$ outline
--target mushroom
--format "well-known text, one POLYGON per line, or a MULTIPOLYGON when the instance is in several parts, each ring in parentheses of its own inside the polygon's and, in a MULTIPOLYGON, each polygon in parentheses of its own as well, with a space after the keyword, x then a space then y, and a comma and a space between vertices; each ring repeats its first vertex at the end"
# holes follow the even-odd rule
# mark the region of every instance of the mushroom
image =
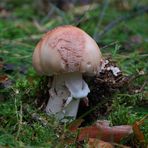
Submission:
POLYGON ((79 103, 81 98, 86 98, 90 90, 87 84, 83 79, 83 75, 87 75, 92 76, 98 74, 100 70, 102 57, 98 46, 94 40, 86 33, 82 30, 78 28, 73 26, 68 25, 66 26, 61 26, 54 29, 46 33, 43 37, 39 42, 36 47, 33 54, 33 66, 38 73, 42 75, 53 76, 53 80, 49 92, 50 96, 45 110, 47 114, 51 115, 55 115, 57 118, 62 120, 68 117, 75 119, 77 114, 79 103))

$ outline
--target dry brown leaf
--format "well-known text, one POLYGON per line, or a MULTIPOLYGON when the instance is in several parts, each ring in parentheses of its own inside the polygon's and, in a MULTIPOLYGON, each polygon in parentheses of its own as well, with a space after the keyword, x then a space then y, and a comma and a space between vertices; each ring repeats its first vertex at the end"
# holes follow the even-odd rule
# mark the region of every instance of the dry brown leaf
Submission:
POLYGON ((104 141, 111 142, 118 142, 116 143, 120 142, 121 139, 131 134, 132 132, 133 134, 132 126, 128 125, 124 125, 118 126, 109 127, 109 126, 106 122, 105 120, 105 123, 100 123, 100 121, 94 125, 88 127, 80 128, 78 130, 78 134, 79 132, 77 140, 79 141, 83 141, 84 139, 95 138, 100 139, 104 141))
POLYGON ((140 127, 144 122, 145 119, 148 118, 148 115, 147 115, 139 121, 136 121, 133 125, 133 129, 134 133, 139 141, 142 143, 146 142, 145 141, 144 135, 141 130, 140 127))
POLYGON ((88 148, 113 148, 113 145, 107 142, 105 142, 101 140, 93 138, 90 138, 88 142, 88 148))
POLYGON ((8 76, 6 75, 0 75, 0 83, 2 83, 8 80, 8 76))

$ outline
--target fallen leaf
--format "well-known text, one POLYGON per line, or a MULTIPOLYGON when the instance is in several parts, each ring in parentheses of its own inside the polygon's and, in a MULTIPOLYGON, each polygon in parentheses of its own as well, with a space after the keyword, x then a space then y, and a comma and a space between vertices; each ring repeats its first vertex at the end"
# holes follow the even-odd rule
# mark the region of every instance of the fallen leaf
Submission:
POLYGON ((6 75, 0 75, 0 83, 2 83, 8 80, 8 76, 6 75))
POLYGON ((139 142, 144 143, 145 141, 144 135, 141 130, 140 127, 144 122, 145 119, 148 118, 148 115, 147 115, 139 121, 136 121, 133 125, 133 130, 136 137, 139 141, 139 142))
POLYGON ((77 139, 79 141, 83 141, 85 139, 92 138, 96 138, 100 139, 104 141, 111 142, 118 142, 116 143, 120 142, 121 139, 131 134, 132 132, 133 134, 132 126, 128 125, 123 125, 110 127, 107 122, 108 121, 105 121, 101 123, 99 122, 101 121, 98 122, 94 125, 86 127, 80 128, 78 130, 78 134, 79 132, 77 139))
POLYGON ((88 148, 113 148, 113 145, 107 142, 102 141, 102 140, 91 138, 90 138, 88 142, 88 148))
POLYGON ((9 79, 7 75, 0 75, 0 87, 1 89, 10 87, 12 85, 12 81, 9 79))

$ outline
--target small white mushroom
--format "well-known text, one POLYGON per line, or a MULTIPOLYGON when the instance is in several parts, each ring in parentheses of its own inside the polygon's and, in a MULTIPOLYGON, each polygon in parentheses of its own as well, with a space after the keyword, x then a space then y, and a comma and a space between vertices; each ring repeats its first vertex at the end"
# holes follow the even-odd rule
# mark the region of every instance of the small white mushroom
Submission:
POLYGON ((46 109, 47 114, 51 115, 54 114, 59 119, 63 119, 68 116, 75 118, 77 114, 80 99, 87 97, 88 93, 90 92, 89 88, 87 84, 83 79, 83 75, 93 75, 97 74, 100 70, 101 66, 100 62, 102 58, 99 48, 94 40, 86 33, 82 30, 76 27, 72 26, 62 26, 54 29, 46 33, 42 39, 37 45, 34 51, 33 56, 33 65, 35 69, 39 74, 43 75, 54 76, 51 89, 49 90, 50 96, 46 109))

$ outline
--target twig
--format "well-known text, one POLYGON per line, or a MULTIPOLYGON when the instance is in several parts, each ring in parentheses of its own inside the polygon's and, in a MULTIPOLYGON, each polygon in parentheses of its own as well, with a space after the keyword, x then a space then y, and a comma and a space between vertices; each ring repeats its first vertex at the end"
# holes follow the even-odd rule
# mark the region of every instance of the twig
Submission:
POLYGON ((22 102, 20 105, 19 120, 18 123, 19 121, 18 126, 18 131, 17 132, 16 139, 18 139, 21 129, 22 123, 22 113, 23 115, 22 110, 22 102))
POLYGON ((120 144, 116 143, 112 143, 113 146, 120 148, 131 148, 131 147, 120 144))
POLYGON ((142 76, 147 76, 147 74, 137 74, 132 76, 130 77, 132 78, 130 78, 128 83, 130 84, 136 80, 138 78, 142 76))
POLYGON ((34 18, 33 23, 35 27, 36 27, 38 31, 43 32, 47 32, 47 27, 46 29, 43 25, 39 25, 41 24, 36 20, 34 18))
POLYGON ((51 16, 54 12, 54 8, 52 6, 47 15, 48 16, 46 16, 39 22, 42 24, 44 24, 51 16))
POLYGON ((125 16, 121 16, 116 19, 110 23, 106 26, 105 26, 104 30, 99 33, 97 37, 97 40, 101 39, 102 36, 111 30, 117 25, 124 21, 134 18, 140 15, 148 12, 148 7, 141 7, 143 8, 138 8, 140 9, 135 12, 132 12, 129 14, 125 16))
POLYGON ((102 22, 105 12, 108 7, 109 3, 109 0, 105 0, 103 4, 102 12, 99 14, 99 19, 94 32, 93 37, 95 40, 97 39, 98 29, 100 29, 100 26, 102 22))
POLYGON ((66 17, 66 13, 54 5, 55 4, 50 3, 50 4, 53 9, 53 11, 54 9, 56 13, 63 18, 64 22, 64 24, 70 24, 70 23, 66 17))
POLYGON ((106 45, 100 48, 103 49, 104 49, 117 44, 118 43, 120 42, 116 41, 114 42, 112 42, 107 45, 106 45))
POLYGON ((83 13, 83 15, 78 21, 73 23, 75 26, 78 26, 83 22, 87 21, 87 18, 86 17, 88 12, 96 8, 97 8, 97 4, 95 3, 96 4, 93 4, 89 5, 91 4, 81 7, 83 6, 76 8, 74 8, 73 13, 73 14, 78 15, 76 14, 82 15, 83 13))
POLYGON ((145 81, 141 87, 139 88, 141 89, 135 90, 135 93, 141 93, 144 89, 147 83, 147 81, 145 81))

